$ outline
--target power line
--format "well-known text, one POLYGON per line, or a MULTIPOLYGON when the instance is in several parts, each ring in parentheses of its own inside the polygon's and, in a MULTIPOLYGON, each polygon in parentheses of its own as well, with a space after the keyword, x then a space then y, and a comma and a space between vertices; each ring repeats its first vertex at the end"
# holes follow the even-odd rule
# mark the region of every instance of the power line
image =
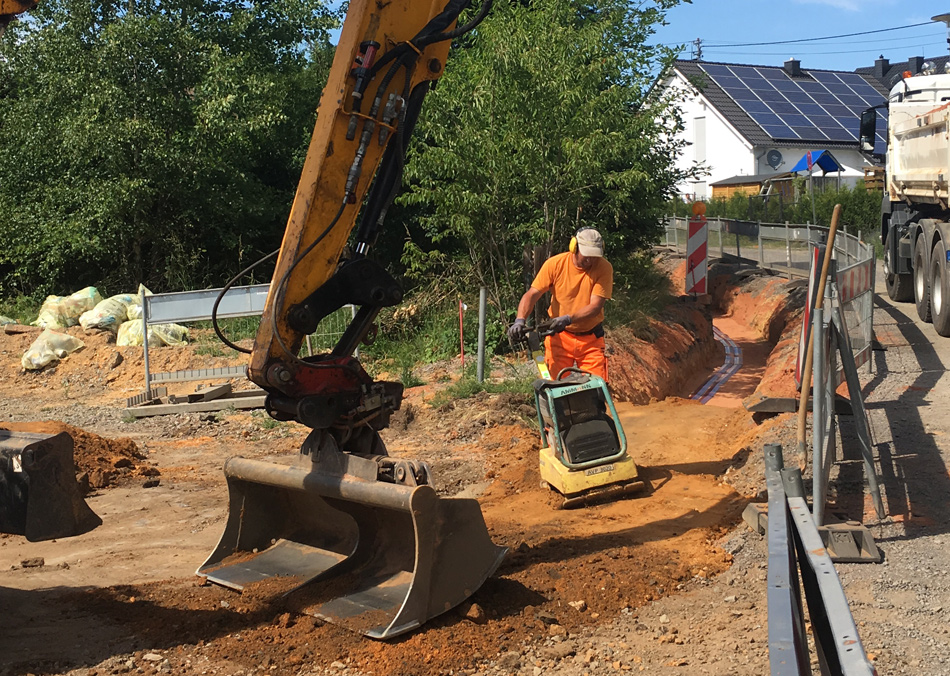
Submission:
MULTIPOLYGON (((777 41, 754 43, 734 43, 712 44, 706 43, 704 47, 738 47, 769 46, 781 44, 793 44, 818 41, 823 40, 829 40, 875 34, 923 26, 932 26, 933 22, 930 21, 889 28, 838 35, 799 39, 795 40, 777 41)), ((673 46, 683 44, 681 43, 668 43, 664 46, 673 46)))
MULTIPOLYGON (((734 55, 757 56, 788 56, 788 52, 769 52, 729 51, 721 51, 714 48, 709 48, 717 53, 715 55, 734 55)), ((829 51, 819 52, 808 52, 800 56, 838 55, 849 54, 872 54, 880 52, 880 49, 869 48, 864 50, 829 51)))

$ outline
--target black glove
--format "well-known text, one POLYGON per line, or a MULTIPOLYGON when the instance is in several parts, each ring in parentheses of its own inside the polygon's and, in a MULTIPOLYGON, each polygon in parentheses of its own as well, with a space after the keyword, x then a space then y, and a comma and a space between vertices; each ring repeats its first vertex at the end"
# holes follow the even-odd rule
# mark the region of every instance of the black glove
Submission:
POLYGON ((551 320, 549 323, 550 330, 554 333, 559 333, 565 330, 568 325, 572 322, 570 315, 562 315, 551 320))
POLYGON ((508 330, 508 338, 514 343, 519 343, 524 339, 525 333, 525 319, 521 318, 517 318, 508 330))

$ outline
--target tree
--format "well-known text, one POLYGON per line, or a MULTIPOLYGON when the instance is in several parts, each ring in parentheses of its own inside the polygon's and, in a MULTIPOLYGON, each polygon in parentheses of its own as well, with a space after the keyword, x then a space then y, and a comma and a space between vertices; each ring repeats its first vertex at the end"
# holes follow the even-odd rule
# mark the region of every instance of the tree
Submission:
POLYGON ((521 2, 497 2, 487 20, 451 54, 445 75, 427 101, 407 167, 408 190, 400 203, 414 208, 424 233, 440 250, 427 252, 426 242, 408 241, 403 258, 411 273, 423 276, 446 264, 457 267, 454 275, 488 287, 499 307, 511 308, 522 291, 522 249, 529 244, 565 245, 571 233, 583 225, 599 228, 615 253, 629 252, 656 239, 660 214, 681 176, 673 163, 679 147, 669 134, 679 122, 670 102, 649 94, 656 70, 674 57, 670 51, 646 44, 655 26, 675 0, 662 0, 651 5, 632 4, 618 0, 525 0, 521 2))
POLYGON ((255 4, 224 0, 93 0, 47 0, 27 18, 7 30, 0 44, 0 239, 9 244, 0 250, 0 294, 63 292, 88 284, 101 284, 119 291, 143 282, 157 290, 191 288, 225 279, 248 258, 278 246, 329 62, 328 32, 336 17, 318 0, 264 0, 255 4))

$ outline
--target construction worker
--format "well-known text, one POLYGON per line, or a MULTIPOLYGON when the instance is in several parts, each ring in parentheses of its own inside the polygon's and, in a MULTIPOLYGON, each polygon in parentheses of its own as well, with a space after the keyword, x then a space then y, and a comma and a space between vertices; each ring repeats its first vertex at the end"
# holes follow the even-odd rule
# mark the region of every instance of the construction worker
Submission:
POLYGON ((549 310, 550 320, 549 325, 554 332, 545 339, 545 360, 553 378, 564 368, 575 366, 607 380, 607 369, 603 323, 605 302, 611 298, 613 282, 613 268, 604 257, 603 239, 597 229, 587 228, 578 231, 571 240, 568 252, 556 255, 546 260, 530 287, 519 302, 516 319, 507 332, 512 342, 519 343, 524 337, 526 319, 542 295, 550 290, 552 294, 549 310))

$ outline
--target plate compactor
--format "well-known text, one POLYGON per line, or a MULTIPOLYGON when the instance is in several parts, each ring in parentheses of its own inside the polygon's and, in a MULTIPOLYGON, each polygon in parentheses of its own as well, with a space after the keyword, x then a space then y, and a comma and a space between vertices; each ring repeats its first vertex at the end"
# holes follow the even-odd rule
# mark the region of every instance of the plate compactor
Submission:
POLYGON ((561 508, 568 508, 606 501, 644 490, 648 485, 639 476, 637 465, 627 453, 627 441, 607 386, 603 379, 577 368, 563 369, 555 379, 551 378, 544 360, 541 340, 546 332, 543 326, 526 334, 526 340, 542 377, 534 382, 535 399, 542 440, 542 447, 539 456, 542 484, 556 491, 564 497, 561 508))

